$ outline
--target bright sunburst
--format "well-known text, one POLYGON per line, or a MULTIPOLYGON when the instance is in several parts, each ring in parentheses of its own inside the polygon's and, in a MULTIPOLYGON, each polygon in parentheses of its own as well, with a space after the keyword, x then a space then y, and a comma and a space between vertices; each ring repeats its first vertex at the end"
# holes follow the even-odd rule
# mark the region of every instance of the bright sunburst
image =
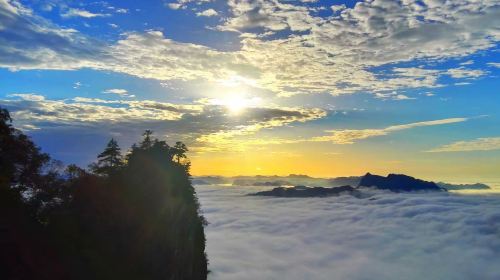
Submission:
POLYGON ((238 115, 244 112, 245 109, 257 106, 261 103, 261 99, 257 97, 249 98, 246 97, 245 94, 239 93, 235 93, 231 96, 229 96, 222 98, 217 98, 212 100, 211 104, 225 107, 230 114, 234 115, 238 115))
POLYGON ((250 105, 250 103, 247 99, 239 97, 234 97, 236 98, 231 98, 225 101, 224 107, 225 105, 229 111, 234 114, 240 114, 244 109, 250 105))

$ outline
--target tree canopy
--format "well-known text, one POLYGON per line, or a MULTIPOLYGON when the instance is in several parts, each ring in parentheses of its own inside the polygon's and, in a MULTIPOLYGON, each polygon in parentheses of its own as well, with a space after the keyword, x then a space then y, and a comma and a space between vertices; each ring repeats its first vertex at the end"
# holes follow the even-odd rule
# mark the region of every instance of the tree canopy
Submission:
POLYGON ((75 165, 69 165, 64 169, 59 162, 53 160, 32 142, 29 137, 14 128, 8 111, 0 108, 0 236, 2 243, 0 254, 0 279, 206 279, 208 271, 205 250, 204 219, 200 212, 195 192, 190 182, 189 165, 186 154, 188 148, 179 141, 172 148, 164 141, 154 138, 151 130, 144 132, 144 139, 138 144, 134 144, 124 158, 116 139, 111 139, 90 169, 90 172, 75 165))

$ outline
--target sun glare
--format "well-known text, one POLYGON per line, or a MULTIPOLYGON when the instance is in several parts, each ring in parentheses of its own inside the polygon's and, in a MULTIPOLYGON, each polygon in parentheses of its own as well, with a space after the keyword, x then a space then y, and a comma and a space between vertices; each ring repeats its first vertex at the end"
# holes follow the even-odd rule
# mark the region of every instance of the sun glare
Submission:
POLYGON ((226 100, 225 104, 224 104, 231 113, 235 114, 239 114, 246 108, 250 105, 247 99, 239 97, 234 97, 236 98, 231 98, 227 100, 226 100))
POLYGON ((212 104, 222 106, 226 108, 230 114, 237 115, 242 113, 248 108, 256 106, 260 103, 261 99, 256 97, 252 98, 247 98, 242 94, 234 94, 233 96, 229 96, 225 98, 215 99, 212 102, 212 104))

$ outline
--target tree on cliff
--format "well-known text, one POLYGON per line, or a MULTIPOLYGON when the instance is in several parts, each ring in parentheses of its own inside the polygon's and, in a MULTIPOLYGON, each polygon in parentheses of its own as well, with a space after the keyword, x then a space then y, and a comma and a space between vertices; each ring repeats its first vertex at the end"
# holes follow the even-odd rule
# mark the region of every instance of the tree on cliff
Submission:
POLYGON ((173 279, 206 279, 208 274, 205 250, 204 220, 199 211, 199 205, 190 178, 188 160, 164 141, 152 138, 152 131, 147 131, 142 142, 132 148, 123 162, 118 144, 113 138, 97 159, 95 174, 89 173, 74 165, 69 165, 63 173, 59 173, 62 169, 36 146, 26 135, 12 127, 9 111, 0 108, 0 238, 2 242, 0 253, 0 279, 173 279))

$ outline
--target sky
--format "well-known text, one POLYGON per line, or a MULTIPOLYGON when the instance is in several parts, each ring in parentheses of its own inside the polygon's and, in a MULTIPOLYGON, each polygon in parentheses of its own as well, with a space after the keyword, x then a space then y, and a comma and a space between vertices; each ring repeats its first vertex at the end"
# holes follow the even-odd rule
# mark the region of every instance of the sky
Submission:
POLYGON ((32 137, 43 150, 65 163, 90 164, 113 136, 125 152, 147 128, 171 144, 179 140, 188 144, 193 175, 286 175, 292 173, 323 177, 359 175, 369 172, 382 174, 401 173, 434 180, 467 181, 495 180, 500 178, 500 0, 413 0, 391 1, 252 0, 102 1, 40 0, 26 1, 0 0, 0 105, 10 110, 16 126, 32 137))

